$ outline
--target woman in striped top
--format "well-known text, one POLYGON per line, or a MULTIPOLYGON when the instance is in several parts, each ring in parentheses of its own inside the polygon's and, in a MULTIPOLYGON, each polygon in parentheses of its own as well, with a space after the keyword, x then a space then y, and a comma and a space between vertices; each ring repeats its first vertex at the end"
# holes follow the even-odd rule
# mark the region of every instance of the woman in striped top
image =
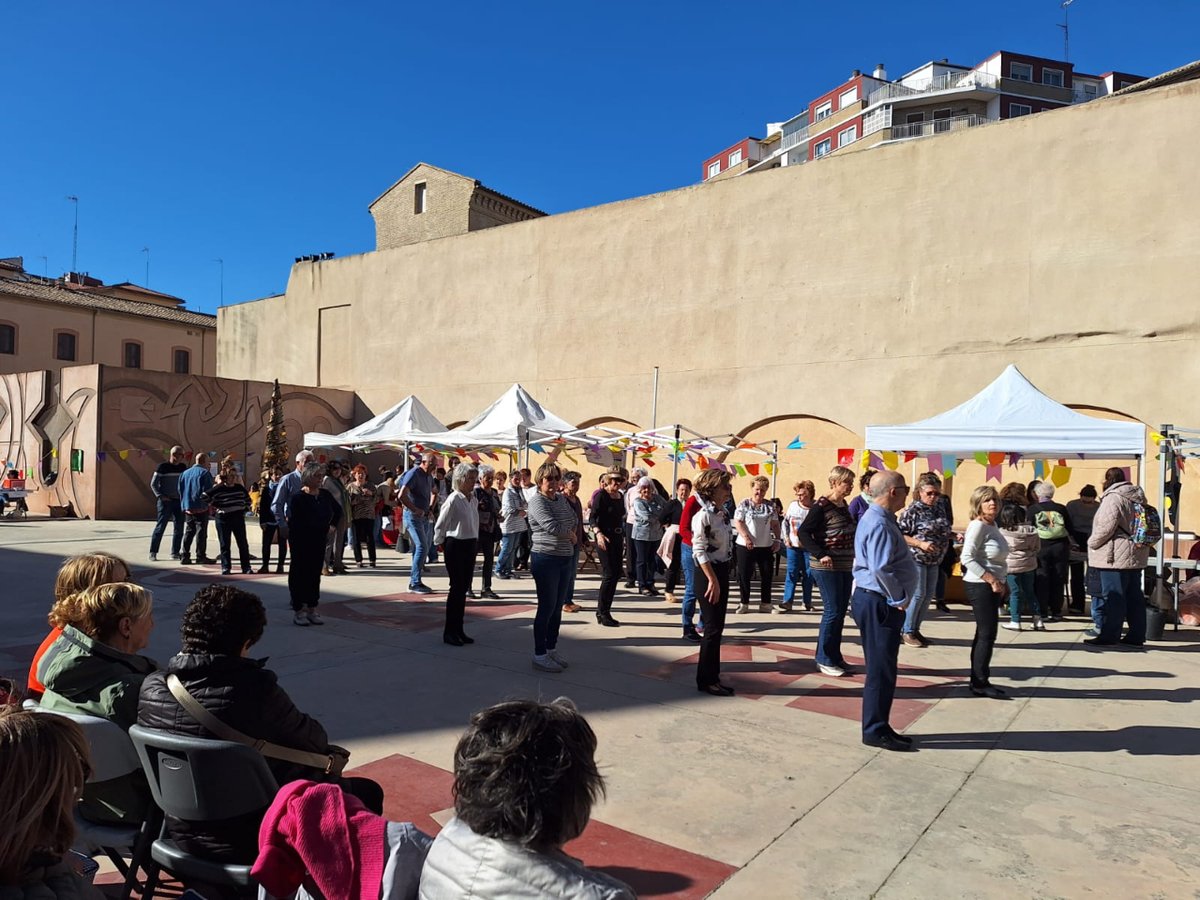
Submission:
POLYGON ((842 656, 841 645, 844 621, 849 604, 853 579, 855 521, 850 514, 846 500, 855 485, 853 471, 839 465, 832 469, 829 476, 830 491, 814 504, 796 531, 802 548, 809 554, 811 572, 820 594, 823 610, 816 655, 817 668, 824 674, 837 677, 849 674, 849 667, 842 656))
POLYGON ((557 674, 567 667, 566 661, 557 651, 557 641, 563 606, 566 601, 570 584, 569 574, 578 538, 578 521, 571 505, 559 492, 562 473, 557 464, 546 462, 538 470, 536 476, 537 491, 530 500, 527 511, 532 543, 530 565, 536 588, 537 606, 534 623, 534 646, 533 669, 557 674))

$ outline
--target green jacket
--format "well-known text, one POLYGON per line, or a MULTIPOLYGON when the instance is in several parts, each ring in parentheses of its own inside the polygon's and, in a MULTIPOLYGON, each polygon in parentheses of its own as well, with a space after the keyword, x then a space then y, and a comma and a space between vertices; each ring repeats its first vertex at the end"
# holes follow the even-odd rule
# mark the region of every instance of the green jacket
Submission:
MULTIPOLYGON (((39 703, 49 710, 95 716, 111 721, 126 730, 136 722, 139 691, 146 676, 157 668, 157 664, 148 657, 123 653, 90 637, 72 626, 67 626, 39 663, 38 676, 47 689, 39 703)), ((142 821, 151 801, 148 785, 142 771, 136 771, 126 776, 86 785, 80 805, 80 813, 88 820, 104 823, 130 823, 142 821)))

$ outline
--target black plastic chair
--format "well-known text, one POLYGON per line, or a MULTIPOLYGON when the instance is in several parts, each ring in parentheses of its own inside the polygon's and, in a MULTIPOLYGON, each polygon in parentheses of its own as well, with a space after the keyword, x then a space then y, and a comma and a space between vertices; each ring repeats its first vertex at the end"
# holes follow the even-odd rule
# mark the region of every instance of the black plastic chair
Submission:
MULTIPOLYGON (((228 819, 264 810, 274 799, 279 788, 264 758, 254 749, 241 743, 204 739, 174 734, 134 725, 129 733, 146 774, 155 801, 167 816, 194 822, 228 819)), ((254 887, 249 865, 236 865, 212 861, 185 851, 169 838, 164 824, 161 837, 150 848, 153 862, 183 882, 200 881, 217 886, 243 889, 254 887)), ((157 882, 157 867, 148 880, 143 900, 152 899, 157 882)))

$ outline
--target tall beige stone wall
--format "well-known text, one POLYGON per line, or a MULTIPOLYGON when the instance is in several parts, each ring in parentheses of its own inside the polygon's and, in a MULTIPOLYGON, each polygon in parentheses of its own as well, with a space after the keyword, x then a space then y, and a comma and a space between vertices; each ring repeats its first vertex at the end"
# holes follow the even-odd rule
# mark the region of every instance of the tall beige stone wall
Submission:
MULTIPOLYGON (((221 309, 218 369, 223 376, 312 383, 318 370, 320 309, 351 301, 356 322, 343 379, 376 412, 412 391, 445 422, 468 418, 518 380, 551 410, 575 422, 614 417, 649 426, 653 366, 661 367, 657 423, 682 422, 713 433, 746 431, 783 441, 825 422, 807 450, 785 455, 784 483, 802 474, 822 484, 838 445, 871 424, 927 418, 973 395, 1011 363, 1056 400, 1141 420, 1200 426, 1195 285, 1200 282, 1200 186, 1193 161, 1200 141, 1200 83, 1191 83, 956 133, 429 242, 293 268, 285 297, 221 309)), ((1073 480, 1062 493, 1072 498, 1083 483, 1073 480)))
POLYGON ((376 224, 376 246, 381 250, 466 233, 469 225, 469 209, 474 188, 474 180, 430 166, 420 166, 379 199, 370 209, 376 224), (414 191, 417 183, 425 183, 425 212, 416 213, 414 191))

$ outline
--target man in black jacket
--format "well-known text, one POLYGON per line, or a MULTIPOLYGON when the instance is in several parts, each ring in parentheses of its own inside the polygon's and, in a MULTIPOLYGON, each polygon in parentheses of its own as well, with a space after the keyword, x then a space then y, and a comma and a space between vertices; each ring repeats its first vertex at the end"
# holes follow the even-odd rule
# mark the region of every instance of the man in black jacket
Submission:
POLYGON ((173 523, 172 545, 171 558, 178 560, 180 555, 184 516, 181 508, 178 484, 179 475, 187 468, 183 460, 183 447, 175 446, 169 450, 169 460, 158 465, 149 484, 157 500, 157 520, 152 534, 149 557, 152 562, 156 560, 168 520, 173 523))

